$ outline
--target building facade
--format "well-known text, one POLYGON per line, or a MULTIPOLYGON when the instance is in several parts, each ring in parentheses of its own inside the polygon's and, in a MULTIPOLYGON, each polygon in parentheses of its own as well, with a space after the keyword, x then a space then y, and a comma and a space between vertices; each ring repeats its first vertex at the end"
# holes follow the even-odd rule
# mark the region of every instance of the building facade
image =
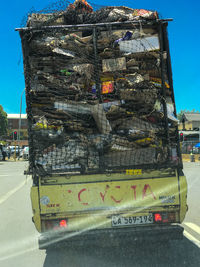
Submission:
POLYGON ((19 145, 19 146, 23 146, 28 145, 28 133, 27 129, 28 129, 27 115, 25 114, 21 114, 21 128, 20 125, 20 114, 7 114, 8 124, 8 128, 9 136, 8 141, 10 142, 11 146, 14 142, 13 138, 14 132, 17 132, 17 141, 19 145), (20 131, 19 133, 19 129, 20 127, 20 131))
POLYGON ((186 113, 188 112, 184 113, 180 122, 179 126, 179 130, 190 131, 199 131, 200 129, 200 113, 186 113))

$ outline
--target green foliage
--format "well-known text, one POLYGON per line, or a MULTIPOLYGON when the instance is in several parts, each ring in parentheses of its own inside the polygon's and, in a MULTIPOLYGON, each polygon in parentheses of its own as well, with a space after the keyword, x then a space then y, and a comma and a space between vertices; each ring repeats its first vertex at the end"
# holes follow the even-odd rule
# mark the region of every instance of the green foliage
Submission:
POLYGON ((0 144, 5 145, 7 144, 7 142, 2 140, 0 140, 0 144))
POLYGON ((0 136, 5 136, 7 135, 8 127, 7 113, 4 111, 2 106, 0 104, 0 136))
POLYGON ((189 112, 186 110, 181 110, 177 115, 178 120, 181 121, 182 119, 183 114, 186 112, 189 112))

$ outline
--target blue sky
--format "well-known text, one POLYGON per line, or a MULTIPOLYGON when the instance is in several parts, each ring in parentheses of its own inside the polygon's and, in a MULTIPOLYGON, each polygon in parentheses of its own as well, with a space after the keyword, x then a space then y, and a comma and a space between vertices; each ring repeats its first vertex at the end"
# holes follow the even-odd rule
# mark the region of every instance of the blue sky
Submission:
MULTIPOLYGON (((153 10, 157 10, 162 18, 172 18, 175 20, 169 23, 168 29, 172 62, 174 86, 177 111, 184 109, 190 110, 194 109, 200 111, 200 60, 199 49, 200 43, 199 24, 200 1, 194 0, 170 0, 166 1, 162 0, 137 0, 127 1, 97 0, 91 2, 100 5, 123 5, 135 8, 141 8, 153 10)), ((0 47, 1 54, 0 67, 0 88, 1 92, 0 99, 0 103, 7 113, 19 113, 20 107, 20 96, 25 86, 23 72, 23 62, 20 39, 18 32, 13 31, 16 27, 20 27, 24 17, 31 9, 40 10, 55 2, 51 0, 17 0, 19 1, 11 0, 9 2, 1 1, 1 21, 0 34, 1 38, 0 47)), ((22 111, 25 113, 25 98, 23 97, 22 111)))

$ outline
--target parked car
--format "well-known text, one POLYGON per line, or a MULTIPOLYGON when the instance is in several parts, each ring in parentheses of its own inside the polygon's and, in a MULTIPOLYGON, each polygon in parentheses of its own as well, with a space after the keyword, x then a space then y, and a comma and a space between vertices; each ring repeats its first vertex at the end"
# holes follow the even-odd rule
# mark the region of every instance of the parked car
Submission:
MULTIPOLYGON (((15 150, 15 146, 10 146, 11 154, 13 156, 14 156, 15 150)), ((17 146, 16 147, 16 156, 18 156, 20 154, 21 148, 17 146)))
POLYGON ((192 154, 199 154, 200 152, 200 148, 198 147, 193 146, 193 149, 190 151, 194 153, 192 154))

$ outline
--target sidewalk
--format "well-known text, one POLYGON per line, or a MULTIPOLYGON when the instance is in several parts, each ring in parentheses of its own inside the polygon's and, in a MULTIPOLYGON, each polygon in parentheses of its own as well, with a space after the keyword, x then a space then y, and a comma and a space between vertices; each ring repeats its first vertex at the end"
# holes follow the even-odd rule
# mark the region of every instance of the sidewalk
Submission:
POLYGON ((4 161, 9 162, 14 162, 23 161, 27 161, 27 160, 20 158, 19 160, 16 156, 16 161, 12 156, 9 160, 6 156, 6 160, 4 161))
MULTIPOLYGON (((190 162, 190 154, 182 154, 182 158, 183 162, 190 162)), ((200 160, 199 161, 200 155, 200 154, 194 154, 195 160, 197 162, 199 162, 200 160)))

